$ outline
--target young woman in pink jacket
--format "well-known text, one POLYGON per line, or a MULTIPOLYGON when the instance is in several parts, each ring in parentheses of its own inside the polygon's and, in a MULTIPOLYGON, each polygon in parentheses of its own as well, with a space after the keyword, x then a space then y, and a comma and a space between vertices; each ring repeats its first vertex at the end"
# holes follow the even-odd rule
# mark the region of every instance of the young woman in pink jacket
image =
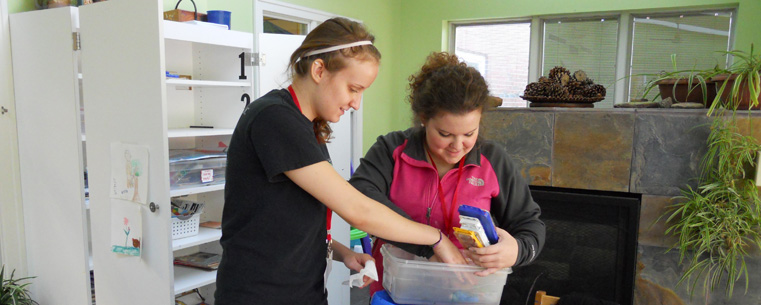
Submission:
MULTIPOLYGON (((478 138, 482 114, 489 99, 488 85, 478 71, 462 62, 454 55, 442 52, 431 54, 419 72, 411 76, 409 100, 417 126, 406 130, 393 132, 379 137, 363 159, 349 182, 367 196, 383 203, 402 215, 418 222, 438 228, 458 247, 462 249, 451 228, 460 226, 458 210, 459 205, 470 205, 489 211, 494 221, 499 239, 498 243, 482 248, 463 249, 463 253, 476 264, 486 268, 477 274, 484 276, 503 268, 528 264, 536 258, 544 243, 545 229, 543 222, 539 220, 540 208, 532 199, 528 186, 502 147, 492 142, 478 138)), ((436 260, 440 259, 429 248, 408 244, 393 243, 409 252, 436 260)), ((380 240, 374 245, 372 253, 380 276, 383 269, 380 247, 385 241, 380 240)), ((371 294, 383 289, 381 280, 371 284, 371 294)))

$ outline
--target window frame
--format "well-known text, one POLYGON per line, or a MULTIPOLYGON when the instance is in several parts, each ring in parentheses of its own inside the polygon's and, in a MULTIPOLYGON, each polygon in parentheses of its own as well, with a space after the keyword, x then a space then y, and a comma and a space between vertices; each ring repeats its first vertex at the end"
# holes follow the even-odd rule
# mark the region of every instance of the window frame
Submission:
MULTIPOLYGON (((599 18, 614 18, 618 20, 618 26, 616 54, 614 94, 614 105, 626 102, 629 96, 630 84, 629 74, 631 70, 633 52, 634 18, 641 16, 671 16, 683 14, 691 14, 703 12, 731 12, 730 23, 730 32, 727 50, 733 50, 735 43, 738 7, 736 6, 698 7, 674 9, 664 9, 633 11, 620 11, 571 14, 544 15, 510 18, 481 19, 450 21, 446 29, 449 33, 445 36, 448 40, 445 48, 450 52, 455 52, 456 26, 497 24, 530 22, 530 41, 528 82, 536 82, 542 74, 544 55, 544 24, 549 21, 580 20, 599 18)), ((727 61, 728 66, 732 64, 732 59, 729 55, 727 61)))

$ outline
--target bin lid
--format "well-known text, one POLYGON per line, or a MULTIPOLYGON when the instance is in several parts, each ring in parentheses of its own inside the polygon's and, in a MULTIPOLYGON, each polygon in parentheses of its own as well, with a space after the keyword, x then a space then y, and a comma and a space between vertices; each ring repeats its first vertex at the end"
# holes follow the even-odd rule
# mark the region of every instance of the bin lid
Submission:
POLYGON ((350 231, 350 240, 355 240, 363 238, 367 236, 367 233, 363 231, 358 229, 352 228, 350 231))
POLYGON ((393 301, 389 295, 386 290, 382 290, 375 293, 372 298, 370 305, 397 305, 393 301))

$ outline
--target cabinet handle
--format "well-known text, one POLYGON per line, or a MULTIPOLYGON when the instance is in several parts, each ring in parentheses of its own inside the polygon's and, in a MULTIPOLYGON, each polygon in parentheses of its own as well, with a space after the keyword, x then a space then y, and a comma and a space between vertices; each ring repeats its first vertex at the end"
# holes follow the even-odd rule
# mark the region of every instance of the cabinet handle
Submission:
MULTIPOLYGON (((8 108, 7 110, 4 106, 0 106, 0 114, 4 115, 4 114, 8 112, 8 108)), ((248 101, 247 104, 248 106, 248 101)))
POLYGON ((154 213, 158 211, 159 210, 159 206, 153 202, 151 202, 149 206, 150 211, 154 213))

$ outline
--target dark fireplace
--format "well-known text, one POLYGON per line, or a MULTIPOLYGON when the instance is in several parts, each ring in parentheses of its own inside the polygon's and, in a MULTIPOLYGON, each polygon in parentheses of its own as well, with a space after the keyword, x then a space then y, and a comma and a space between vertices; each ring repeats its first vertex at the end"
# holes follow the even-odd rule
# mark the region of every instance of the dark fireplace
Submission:
POLYGON ((525 304, 526 300, 530 299, 529 305, 533 303, 533 296, 537 290, 545 290, 549 295, 560 296, 572 294, 579 294, 624 305, 633 305, 633 295, 641 195, 637 194, 531 186, 532 196, 542 209, 541 219, 545 222, 547 229, 547 238, 541 254, 531 265, 514 269, 513 274, 509 276, 502 304, 525 304))

